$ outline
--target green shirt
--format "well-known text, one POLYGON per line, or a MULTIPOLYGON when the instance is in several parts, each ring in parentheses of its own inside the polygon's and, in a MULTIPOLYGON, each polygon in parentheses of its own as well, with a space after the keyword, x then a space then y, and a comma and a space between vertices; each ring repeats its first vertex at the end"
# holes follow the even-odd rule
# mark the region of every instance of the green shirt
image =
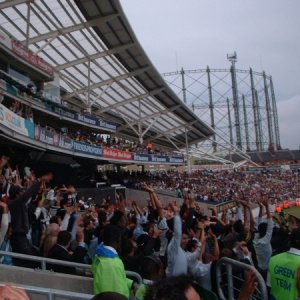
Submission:
POLYGON ((290 251, 283 253, 277 255, 271 258, 269 265, 269 270, 271 282, 271 294, 275 300, 293 300, 297 299, 298 295, 297 286, 296 288, 297 280, 297 270, 300 266, 300 251, 296 249, 291 248, 290 251))
POLYGON ((116 292, 121 294, 128 298, 129 298, 130 294, 131 288, 133 281, 127 278, 122 260, 117 256, 112 258, 108 257, 100 256, 96 255, 93 261, 92 266, 92 270, 94 277, 94 282, 93 280, 94 288, 94 293, 97 294, 104 292, 116 292))

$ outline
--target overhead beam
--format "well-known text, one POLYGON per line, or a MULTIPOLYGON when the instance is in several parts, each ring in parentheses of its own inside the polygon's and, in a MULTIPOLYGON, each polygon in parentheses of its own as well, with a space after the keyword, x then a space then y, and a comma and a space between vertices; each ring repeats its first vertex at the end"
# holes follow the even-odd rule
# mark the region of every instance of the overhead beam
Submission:
POLYGON ((60 65, 55 68, 57 72, 73 66, 87 62, 88 62, 89 58, 92 61, 100 58, 118 53, 126 50, 130 48, 135 44, 133 43, 127 43, 127 44, 113 48, 109 50, 104 51, 91 55, 88 57, 84 57, 80 59, 74 60, 64 64, 60 65))
POLYGON ((0 4, 0 10, 14 6, 25 3, 30 2, 29 0, 8 0, 6 1, 5 1, 1 3, 0 4))
MULTIPOLYGON (((146 67, 140 68, 131 72, 112 78, 108 79, 92 85, 90 87, 91 90, 107 85, 111 85, 112 83, 120 81, 127 78, 132 77, 144 72, 151 67, 147 66, 146 67)), ((65 100, 73 97, 77 94, 80 94, 86 92, 88 89, 88 87, 85 87, 67 95, 63 98, 65 100)))
POLYGON ((69 26, 70 27, 61 28, 57 30, 49 32, 45 34, 39 35, 35 37, 28 39, 28 44, 32 44, 47 40, 60 35, 64 35, 68 33, 78 31, 82 29, 102 24, 107 22, 119 16, 119 14, 111 14, 111 15, 99 17, 94 18, 88 21, 80 23, 80 24, 69 26))
POLYGON ((149 96, 154 96, 154 95, 159 93, 165 89, 163 88, 159 88, 147 93, 145 93, 141 95, 127 99, 123 101, 119 102, 99 110, 96 112, 103 113, 115 108, 126 105, 126 104, 134 102, 149 96))
POLYGON ((196 120, 188 123, 186 123, 181 125, 173 128, 164 132, 158 134, 152 137, 147 138, 145 141, 146 142, 155 140, 161 137, 181 129, 187 128, 196 123, 197 122, 196 120))
MULTIPOLYGON (((131 125, 137 124, 138 121, 143 122, 150 119, 155 118, 162 115, 167 114, 174 111, 175 110, 180 107, 180 105, 176 105, 171 108, 166 109, 146 116, 134 121, 130 122, 131 125)), ((118 127, 118 131, 120 131, 125 129, 129 126, 125 125, 118 127)))

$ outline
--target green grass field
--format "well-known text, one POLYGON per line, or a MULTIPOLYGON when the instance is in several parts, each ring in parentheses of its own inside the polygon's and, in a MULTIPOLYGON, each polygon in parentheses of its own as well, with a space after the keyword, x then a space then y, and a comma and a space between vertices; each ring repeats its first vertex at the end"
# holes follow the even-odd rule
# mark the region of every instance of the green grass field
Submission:
POLYGON ((293 207, 286 209, 284 209, 285 214, 289 214, 296 217, 296 218, 300 219, 300 207, 294 206, 293 207))

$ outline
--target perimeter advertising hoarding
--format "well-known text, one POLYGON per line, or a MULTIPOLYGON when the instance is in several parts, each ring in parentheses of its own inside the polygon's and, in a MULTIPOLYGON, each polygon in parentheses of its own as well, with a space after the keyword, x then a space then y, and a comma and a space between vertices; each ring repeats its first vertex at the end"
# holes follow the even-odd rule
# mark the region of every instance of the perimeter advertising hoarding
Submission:
POLYGON ((49 103, 45 105, 45 106, 47 110, 54 112, 66 118, 79 121, 87 124, 105 129, 116 131, 117 126, 114 123, 105 121, 101 119, 94 116, 83 114, 77 113, 73 111, 66 108, 60 107, 56 105, 51 103, 50 105, 49 103))
POLYGON ((125 151, 117 149, 109 148, 103 148, 103 155, 101 155, 105 158, 113 159, 126 160, 132 160, 132 153, 130 152, 125 151))
POLYGON ((184 163, 184 157, 176 156, 170 156, 172 157, 166 156, 161 156, 145 154, 141 153, 142 154, 139 154, 138 153, 133 155, 133 160, 141 162, 152 162, 165 163, 169 163, 180 164, 184 163))
POLYGON ((98 156, 102 156, 102 149, 99 147, 92 145, 79 142, 75 141, 73 141, 73 150, 76 152, 84 153, 85 154, 98 156))
POLYGON ((4 105, 0 104, 0 123, 12 130, 18 133, 31 138, 34 138, 34 123, 31 121, 23 118, 6 108, 4 105))
POLYGON ((184 157, 180 156, 170 156, 172 157, 168 157, 168 162, 171 163, 184 163, 184 157))

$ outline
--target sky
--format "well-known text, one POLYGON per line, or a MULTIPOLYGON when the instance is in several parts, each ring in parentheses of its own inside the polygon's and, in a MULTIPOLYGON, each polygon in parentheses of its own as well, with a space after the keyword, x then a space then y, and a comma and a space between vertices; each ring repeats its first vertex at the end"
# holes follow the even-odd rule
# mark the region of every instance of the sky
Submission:
POLYGON ((154 65, 160 73, 176 71, 182 67, 187 70, 204 68, 208 65, 212 68, 229 68, 229 63, 226 58, 227 54, 236 51, 238 56, 237 68, 247 70, 251 67, 258 72, 264 71, 268 74, 272 75, 277 103, 281 141, 282 148, 299 149, 300 141, 300 36, 300 0, 294 0, 177 0, 121 0, 122 7, 141 45, 154 65))

